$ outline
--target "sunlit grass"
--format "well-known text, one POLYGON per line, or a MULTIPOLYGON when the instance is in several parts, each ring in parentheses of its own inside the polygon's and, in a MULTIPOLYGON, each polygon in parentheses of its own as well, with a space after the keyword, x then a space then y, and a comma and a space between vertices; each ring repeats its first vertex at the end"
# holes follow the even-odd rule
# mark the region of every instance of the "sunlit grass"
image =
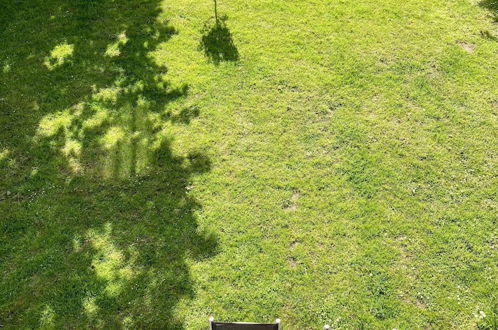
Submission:
POLYGON ((108 45, 106 50, 105 53, 106 56, 113 57, 119 56, 121 54, 120 49, 121 46, 126 44, 128 40, 124 31, 117 36, 116 41, 108 45))
POLYGON ((103 294, 111 296, 116 296, 122 293, 124 283, 127 283, 135 277, 139 271, 134 266, 137 256, 137 251, 129 250, 130 256, 125 259, 124 254, 112 243, 112 225, 109 223, 105 223, 102 234, 96 230, 92 229, 87 233, 87 238, 89 242, 95 250, 95 256, 92 261, 91 266, 98 278, 103 280, 106 284, 103 294))
POLYGON ((10 151, 8 149, 4 149, 0 151, 0 162, 2 162, 8 159, 9 155, 10 155, 10 151))
POLYGON ((62 1, 58 0, 4 1, 0 7, 0 308, 0 328, 130 328, 205 329, 210 314, 221 320, 270 321, 281 317, 284 329, 320 329, 326 322, 334 328, 353 329, 475 328, 494 329, 498 315, 497 225, 498 32, 495 1, 363 0, 352 2, 330 0, 301 2, 277 0, 219 1, 220 21, 214 22, 211 2, 144 0, 62 1))
POLYGON ((45 58, 44 64, 49 70, 53 70, 58 67, 61 66, 68 61, 73 54, 74 50, 74 45, 65 43, 63 43, 54 47, 49 56, 45 58))
POLYGON ((53 310, 50 306, 45 306, 41 314, 40 321, 40 325, 42 328, 46 328, 48 329, 54 327, 54 324, 55 314, 53 310))

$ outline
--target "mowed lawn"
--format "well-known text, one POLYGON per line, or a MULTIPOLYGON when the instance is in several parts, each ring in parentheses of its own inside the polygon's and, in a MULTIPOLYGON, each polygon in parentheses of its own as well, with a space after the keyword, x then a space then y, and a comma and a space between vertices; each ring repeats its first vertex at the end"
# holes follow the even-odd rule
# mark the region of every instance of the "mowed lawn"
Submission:
POLYGON ((219 0, 219 22, 216 26, 211 0, 1 0, 0 5, 0 328, 130 328, 207 329, 208 319, 269 322, 281 317, 284 329, 320 329, 326 323, 345 329, 466 329, 498 327, 498 2, 494 0, 295 0, 219 0))

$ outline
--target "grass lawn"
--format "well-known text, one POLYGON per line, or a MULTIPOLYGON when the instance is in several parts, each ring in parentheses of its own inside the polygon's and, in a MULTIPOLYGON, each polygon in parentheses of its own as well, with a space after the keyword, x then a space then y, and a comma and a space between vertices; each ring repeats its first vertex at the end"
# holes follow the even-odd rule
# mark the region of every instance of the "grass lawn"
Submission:
POLYGON ((284 329, 320 329, 326 322, 337 328, 415 329, 422 328, 498 328, 498 0, 307 0, 219 0, 220 24, 214 24, 212 0, 1 0, 0 5, 0 328, 134 328, 205 329, 210 314, 219 320, 270 321, 281 317, 284 329))

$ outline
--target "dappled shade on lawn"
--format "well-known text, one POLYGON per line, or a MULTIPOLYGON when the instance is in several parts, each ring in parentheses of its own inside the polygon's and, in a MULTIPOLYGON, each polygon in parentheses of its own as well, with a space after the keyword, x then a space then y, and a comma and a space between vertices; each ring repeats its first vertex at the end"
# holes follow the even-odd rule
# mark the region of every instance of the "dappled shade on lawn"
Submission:
POLYGON ((0 18, 2 48, 0 52, 0 119, 2 148, 1 189, 10 193, 0 195, 0 266, 2 273, 0 284, 0 325, 39 327, 89 327, 182 328, 182 321, 176 319, 173 311, 177 302, 194 296, 187 259, 198 260, 215 254, 217 243, 216 238, 198 226, 195 215, 202 207, 189 193, 190 176, 211 170, 210 160, 201 152, 193 150, 182 156, 173 153, 167 125, 190 123, 201 111, 194 105, 180 109, 171 107, 172 102, 179 104, 188 94, 188 85, 171 86, 167 78, 167 68, 158 64, 153 57, 158 46, 167 42, 176 32, 161 13, 158 0, 86 1, 36 0, 3 3, 0 18))

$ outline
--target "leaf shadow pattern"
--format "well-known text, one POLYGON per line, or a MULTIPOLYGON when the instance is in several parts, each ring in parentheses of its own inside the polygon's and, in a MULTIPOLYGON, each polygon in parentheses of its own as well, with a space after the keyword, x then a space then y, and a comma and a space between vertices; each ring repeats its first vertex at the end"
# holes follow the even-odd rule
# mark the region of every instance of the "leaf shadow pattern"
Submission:
POLYGON ((208 20, 204 25, 202 32, 202 38, 199 47, 204 53, 207 58, 213 63, 218 66, 223 61, 236 62, 239 60, 239 52, 233 40, 232 35, 226 23, 228 16, 224 16, 212 23, 212 19, 208 20))
POLYGON ((190 192, 192 178, 210 170, 211 162, 205 154, 194 150, 183 156, 174 154, 168 127, 175 124, 187 125, 201 113, 197 105, 187 105, 189 85, 172 86, 167 79, 167 68, 156 61, 154 55, 158 47, 167 43, 177 32, 164 17, 158 0, 48 0, 14 1, 2 2, 0 39, 3 43, 0 54, 0 152, 6 155, 0 164, 0 291, 0 325, 33 328, 111 328, 120 327, 182 329, 184 324, 175 315, 175 308, 180 301, 195 296, 188 264, 216 255, 217 237, 198 224, 196 214, 203 209, 190 192))

